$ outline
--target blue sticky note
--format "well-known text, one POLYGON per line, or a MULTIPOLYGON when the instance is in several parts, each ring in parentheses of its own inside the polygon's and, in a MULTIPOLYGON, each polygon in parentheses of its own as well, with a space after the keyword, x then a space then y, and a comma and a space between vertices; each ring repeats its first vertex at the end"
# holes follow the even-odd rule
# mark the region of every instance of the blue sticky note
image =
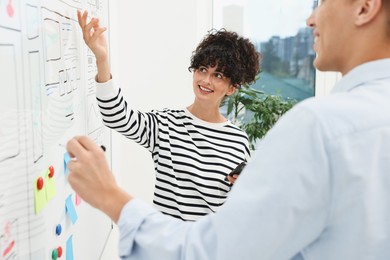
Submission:
POLYGON ((72 236, 70 236, 67 241, 66 244, 66 260, 72 260, 74 259, 73 254, 73 249, 72 236))
POLYGON ((66 200, 66 211, 70 218, 73 224, 75 224, 77 220, 77 215, 72 199, 72 195, 69 195, 67 199, 66 200))
POLYGON ((70 155, 68 155, 70 154, 66 152, 64 155, 64 173, 67 174, 69 173, 68 166, 67 168, 68 163, 71 159, 70 155))

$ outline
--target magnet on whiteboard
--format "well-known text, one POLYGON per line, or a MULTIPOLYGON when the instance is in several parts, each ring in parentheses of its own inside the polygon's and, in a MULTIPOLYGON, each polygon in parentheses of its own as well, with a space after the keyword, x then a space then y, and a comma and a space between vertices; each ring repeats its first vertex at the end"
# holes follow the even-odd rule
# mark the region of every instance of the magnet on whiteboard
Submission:
POLYGON ((60 245, 57 249, 59 259, 62 255, 62 248, 60 245))
POLYGON ((52 166, 49 167, 49 173, 48 175, 51 179, 54 175, 54 167, 52 166))
POLYGON ((62 230, 62 228, 60 224, 59 223, 56 227, 56 234, 59 236, 61 234, 62 230))
POLYGON ((57 249, 54 249, 52 252, 52 259, 55 260, 58 258, 58 254, 57 249))
POLYGON ((43 178, 41 177, 40 176, 37 180, 37 189, 40 190, 43 188, 44 182, 43 178))

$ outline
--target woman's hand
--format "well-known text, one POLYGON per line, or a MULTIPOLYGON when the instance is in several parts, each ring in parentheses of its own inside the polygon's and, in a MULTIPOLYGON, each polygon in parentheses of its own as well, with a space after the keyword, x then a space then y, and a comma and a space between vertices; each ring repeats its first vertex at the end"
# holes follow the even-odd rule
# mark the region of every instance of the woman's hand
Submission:
POLYGON ((99 82, 105 82, 111 79, 111 75, 110 71, 108 55, 108 45, 103 33, 106 31, 106 28, 100 27, 98 18, 92 18, 88 24, 87 22, 88 12, 85 10, 83 14, 79 10, 77 11, 78 21, 80 26, 82 30, 83 36, 84 41, 94 54, 96 58, 96 62, 98 71, 97 80, 99 82))
POLYGON ((233 176, 228 175, 227 177, 228 181, 232 184, 234 184, 237 179, 239 175, 238 174, 234 174, 233 176))
POLYGON ((104 27, 100 27, 99 20, 98 18, 92 18, 88 24, 87 22, 88 12, 85 10, 83 14, 79 10, 77 11, 78 21, 80 26, 82 30, 84 40, 87 45, 95 55, 97 61, 104 61, 108 60, 108 49, 107 42, 103 33, 108 29, 104 27))

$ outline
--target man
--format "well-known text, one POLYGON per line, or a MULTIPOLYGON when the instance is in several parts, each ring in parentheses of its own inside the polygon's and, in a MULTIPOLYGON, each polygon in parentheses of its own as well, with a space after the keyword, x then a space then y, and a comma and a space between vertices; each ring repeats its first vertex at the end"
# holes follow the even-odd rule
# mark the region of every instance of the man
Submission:
POLYGON ((344 77, 334 88, 333 93, 327 97, 307 100, 297 105, 280 120, 260 144, 254 157, 235 184, 226 202, 216 214, 211 214, 193 223, 183 223, 160 213, 132 197, 118 187, 104 159, 103 152, 87 137, 76 137, 68 142, 68 152, 77 159, 70 162, 69 183, 88 202, 104 212, 118 224, 120 232, 120 256, 124 259, 276 259, 390 259, 390 112, 390 25, 390 0, 325 0, 313 13, 308 20, 308 25, 314 29, 316 57, 315 66, 321 70, 340 71, 344 77))

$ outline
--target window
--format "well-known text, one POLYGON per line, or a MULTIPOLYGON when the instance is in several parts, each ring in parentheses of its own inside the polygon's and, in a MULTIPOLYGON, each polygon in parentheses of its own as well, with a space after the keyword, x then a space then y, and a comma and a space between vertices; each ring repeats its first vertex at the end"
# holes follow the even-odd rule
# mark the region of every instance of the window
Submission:
POLYGON ((217 29, 224 28, 235 31, 239 34, 248 38, 255 44, 258 51, 263 54, 261 77, 251 86, 267 94, 276 94, 286 98, 294 99, 299 101, 315 95, 315 70, 313 66, 313 62, 315 54, 312 48, 313 44, 313 39, 312 30, 306 26, 306 20, 312 11, 317 5, 317 0, 275 0, 271 1, 267 0, 213 0, 213 27, 217 29))

